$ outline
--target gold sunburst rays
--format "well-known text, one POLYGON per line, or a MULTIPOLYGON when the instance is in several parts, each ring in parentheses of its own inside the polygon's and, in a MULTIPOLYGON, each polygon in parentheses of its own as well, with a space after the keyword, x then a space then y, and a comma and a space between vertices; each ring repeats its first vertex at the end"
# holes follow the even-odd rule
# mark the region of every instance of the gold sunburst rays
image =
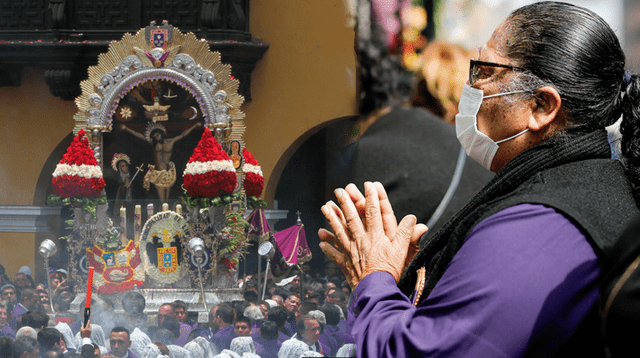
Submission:
MULTIPOLYGON (((125 33, 120 41, 110 42, 108 51, 98 56, 98 64, 88 69, 88 78, 80 83, 82 94, 76 98, 75 102, 78 110, 74 116, 74 132, 84 129, 97 129, 111 131, 110 126, 106 125, 88 127, 86 122, 90 117, 90 110, 97 110, 109 112, 113 108, 105 108, 106 104, 101 106, 91 102, 91 95, 98 95, 103 100, 105 96, 100 90, 100 82, 105 74, 113 72, 127 56, 136 55, 144 64, 148 59, 137 56, 134 46, 150 52, 154 47, 145 40, 146 32, 144 28, 134 34, 130 33, 125 33)), ((174 27, 173 36, 170 47, 179 46, 179 51, 188 55, 205 70, 213 72, 217 81, 217 85, 210 95, 222 89, 227 93, 228 113, 232 120, 232 130, 230 134, 230 138, 241 140, 245 131, 244 120, 245 114, 240 110, 245 98, 238 93, 239 81, 231 76, 231 65, 222 63, 218 52, 212 52, 207 41, 199 39, 192 33, 182 33, 179 29, 174 27)), ((207 113, 212 122, 215 117, 214 113, 207 113)), ((165 63, 164 69, 173 67, 165 67, 170 63, 165 63)))

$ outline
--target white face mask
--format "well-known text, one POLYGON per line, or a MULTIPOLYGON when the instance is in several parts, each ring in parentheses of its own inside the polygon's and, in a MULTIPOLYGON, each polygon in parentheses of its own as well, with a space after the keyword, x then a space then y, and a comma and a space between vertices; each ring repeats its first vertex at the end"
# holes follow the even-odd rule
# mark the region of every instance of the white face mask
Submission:
POLYGON ((500 143, 508 141, 517 137, 523 134, 529 130, 528 128, 517 134, 508 138, 495 142, 489 137, 478 130, 477 123, 477 114, 484 98, 488 98, 508 95, 512 94, 528 92, 529 91, 516 91, 491 95, 487 96, 483 96, 483 91, 465 84, 463 89, 458 107, 459 111, 455 118, 457 138, 465 150, 467 155, 491 171, 491 165, 500 143))

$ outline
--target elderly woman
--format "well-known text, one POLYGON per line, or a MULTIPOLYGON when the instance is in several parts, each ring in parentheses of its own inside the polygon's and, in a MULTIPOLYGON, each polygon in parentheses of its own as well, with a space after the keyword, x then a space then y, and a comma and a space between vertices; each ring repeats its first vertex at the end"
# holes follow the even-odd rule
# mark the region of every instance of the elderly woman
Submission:
POLYGON ((480 50, 478 61, 472 60, 469 80, 464 89, 456 122, 457 136, 471 157, 498 174, 418 252, 418 241, 427 228, 409 214, 398 225, 381 183, 366 183, 364 196, 353 185, 335 191, 340 207, 331 202, 321 208, 335 234, 320 230, 322 250, 340 266, 354 289, 349 318, 360 356, 376 357, 391 356, 496 357, 542 356, 602 356, 596 310, 601 263, 630 219, 638 213, 634 189, 640 188, 639 156, 640 78, 625 71, 625 57, 615 33, 599 16, 584 8, 557 2, 539 2, 514 11, 480 50), (612 150, 605 128, 614 124, 621 117, 621 151, 612 150))

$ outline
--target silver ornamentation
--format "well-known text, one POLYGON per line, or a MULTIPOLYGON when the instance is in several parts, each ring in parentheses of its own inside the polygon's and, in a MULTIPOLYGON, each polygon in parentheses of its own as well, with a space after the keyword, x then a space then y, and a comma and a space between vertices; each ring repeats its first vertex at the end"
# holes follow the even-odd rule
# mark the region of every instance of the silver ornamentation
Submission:
POLYGON ((188 74, 191 75, 206 88, 208 92, 213 92, 218 85, 216 78, 214 73, 208 70, 204 70, 201 65, 197 64, 194 59, 190 56, 184 53, 180 53, 175 56, 172 62, 168 67, 174 67, 182 70, 188 74))
POLYGON ((190 92, 198 102, 205 118, 205 124, 215 120, 215 114, 213 100, 211 93, 205 85, 201 81, 196 81, 194 77, 182 70, 168 67, 162 68, 144 68, 130 73, 127 77, 120 81, 114 81, 108 91, 105 91, 105 95, 102 101, 99 124, 110 125, 112 121, 112 117, 120 99, 133 88, 145 82, 152 80, 162 80, 176 83, 190 92))
POLYGON ((89 95, 89 103, 93 106, 99 106, 102 102, 102 97, 99 95, 95 93, 93 93, 89 95))
POLYGON ((118 82, 130 75, 133 71, 141 69, 146 67, 138 57, 137 55, 130 55, 123 59, 118 66, 115 67, 112 72, 109 73, 102 76, 98 88, 105 96, 113 90, 118 82))

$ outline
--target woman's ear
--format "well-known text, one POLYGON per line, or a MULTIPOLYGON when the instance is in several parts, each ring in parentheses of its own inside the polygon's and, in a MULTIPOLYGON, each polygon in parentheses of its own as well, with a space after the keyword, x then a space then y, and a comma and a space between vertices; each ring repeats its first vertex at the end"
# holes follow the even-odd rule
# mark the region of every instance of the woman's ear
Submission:
POLYGON ((561 97, 557 90, 551 86, 545 86, 536 90, 531 105, 531 117, 529 121, 529 129, 532 131, 538 131, 549 127, 558 117, 561 110, 561 97))

